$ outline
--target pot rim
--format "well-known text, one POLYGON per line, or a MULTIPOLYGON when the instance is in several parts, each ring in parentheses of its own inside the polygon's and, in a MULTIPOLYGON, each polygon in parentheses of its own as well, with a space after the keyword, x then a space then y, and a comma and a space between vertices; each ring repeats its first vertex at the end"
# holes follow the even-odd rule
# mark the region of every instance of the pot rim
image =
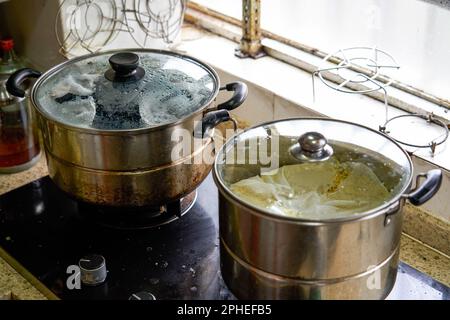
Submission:
POLYGON ((42 117, 62 127, 70 130, 101 135, 143 134, 149 132, 155 131, 178 125, 195 116, 201 113, 210 106, 210 105, 216 98, 220 89, 220 79, 216 71, 208 64, 194 57, 167 50, 140 48, 125 48, 123 49, 116 49, 87 54, 73 58, 56 65, 48 70, 41 76, 37 80, 32 87, 30 96, 32 104, 42 117), (200 108, 184 117, 172 122, 166 123, 159 125, 142 128, 126 129, 105 129, 87 128, 65 123, 53 117, 53 115, 45 110, 37 103, 35 98, 37 91, 43 82, 56 72, 71 64, 85 59, 107 54, 112 54, 125 51, 163 54, 173 56, 196 64, 206 69, 214 77, 215 83, 215 87, 213 92, 210 97, 200 108))
POLYGON ((317 226, 337 223, 354 222, 370 219, 380 215, 386 214, 400 206, 399 202, 404 196, 411 186, 413 175, 413 164, 411 158, 398 142, 387 135, 374 129, 352 122, 338 119, 319 117, 296 117, 269 121, 253 126, 233 135, 220 149, 217 153, 213 168, 213 178, 220 192, 226 197, 234 201, 240 206, 247 209, 251 209, 253 214, 276 221, 306 225, 312 225, 317 226), (243 133, 258 127, 266 125, 274 124, 285 121, 295 121, 298 120, 315 120, 335 122, 339 122, 357 126, 381 135, 385 138, 394 143, 404 155, 408 161, 410 172, 407 181, 399 192, 389 201, 381 205, 370 210, 348 216, 323 220, 317 220, 302 218, 297 218, 279 215, 268 212, 258 207, 244 201, 231 192, 227 186, 223 182, 218 172, 218 160, 225 150, 234 139, 236 137, 243 133))

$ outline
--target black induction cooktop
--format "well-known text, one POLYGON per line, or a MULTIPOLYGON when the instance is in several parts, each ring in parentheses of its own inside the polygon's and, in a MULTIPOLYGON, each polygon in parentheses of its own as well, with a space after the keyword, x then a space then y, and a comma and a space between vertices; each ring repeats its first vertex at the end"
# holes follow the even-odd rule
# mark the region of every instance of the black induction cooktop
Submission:
MULTIPOLYGON (((200 186, 197 191, 197 200, 189 212, 169 223, 156 227, 132 230, 124 230, 110 227, 92 220, 86 206, 75 201, 58 189, 48 177, 41 178, 22 187, 0 196, 0 247, 6 251, 8 257, 4 257, 18 269, 26 270, 35 277, 52 297, 63 299, 129 299, 135 297, 149 297, 159 299, 235 299, 221 280, 219 267, 218 224, 218 203, 217 190, 210 175, 200 186), (78 266, 79 260, 89 254, 101 255, 105 258, 107 273, 106 280, 101 284, 94 286, 81 285, 80 289, 67 284, 72 273, 70 267, 78 266)), ((401 262, 395 287, 388 298, 395 299, 450 299, 450 289, 401 262)))
POLYGON ((22 266, 38 279, 60 299, 127 299, 136 293, 144 291, 150 293, 158 299, 214 299, 227 298, 219 274, 219 261, 217 207, 217 192, 210 177, 197 191, 198 195, 196 202, 189 212, 177 220, 161 226, 147 229, 123 230, 104 226, 93 221, 81 211, 86 208, 61 192, 47 176, 4 195, 0 196, 0 246, 22 266), (106 259, 107 277, 105 283, 95 286, 81 286, 81 289, 68 289, 67 280, 71 273, 66 272, 69 266, 78 265, 79 259, 90 254, 102 255, 106 259))

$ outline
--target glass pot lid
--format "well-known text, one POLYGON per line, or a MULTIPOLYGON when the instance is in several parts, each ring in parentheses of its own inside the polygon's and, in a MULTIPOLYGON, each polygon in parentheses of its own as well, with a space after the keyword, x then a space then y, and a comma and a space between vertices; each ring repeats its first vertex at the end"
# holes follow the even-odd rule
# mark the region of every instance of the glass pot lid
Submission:
POLYGON ((355 124, 336 120, 326 119, 303 118, 278 121, 252 128, 237 135, 226 143, 218 154, 215 166, 215 172, 218 183, 228 192, 246 205, 267 213, 297 219, 318 221, 340 219, 352 219, 368 213, 387 205, 405 191, 410 184, 412 173, 410 158, 400 146, 389 138, 374 130, 355 124))
POLYGON ((49 117, 65 124, 78 127, 108 130, 121 130, 147 128, 175 122, 186 117, 205 106, 214 99, 218 89, 218 78, 213 70, 192 58, 169 52, 147 50, 142 50, 107 52, 100 54, 86 56, 71 60, 50 71, 39 80, 33 91, 33 98, 36 105, 49 117))

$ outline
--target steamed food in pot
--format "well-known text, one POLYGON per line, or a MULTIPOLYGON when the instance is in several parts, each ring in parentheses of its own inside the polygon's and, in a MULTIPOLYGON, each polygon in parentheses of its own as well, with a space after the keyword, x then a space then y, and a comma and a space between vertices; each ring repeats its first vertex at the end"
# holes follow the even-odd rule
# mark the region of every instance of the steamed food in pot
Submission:
MULTIPOLYGON (((236 176, 244 176, 245 166, 227 167, 227 173, 234 177, 229 185, 230 190, 240 199, 252 205, 274 214, 291 217, 317 220, 338 218, 369 211, 382 205, 392 198, 392 193, 400 184, 402 177, 401 172, 392 163, 364 152, 364 150, 335 145, 336 154, 326 161, 318 162, 281 161, 280 167, 276 169, 237 179, 236 176)), ((254 172, 249 165, 247 171, 254 172)))
POLYGON ((288 165, 265 174, 245 179, 231 185, 231 190, 241 198, 255 205, 269 210, 274 213, 294 217, 317 218, 338 216, 366 211, 383 203, 389 196, 389 192, 369 167, 363 164, 351 162, 341 164, 337 162, 329 162, 321 163, 288 165))

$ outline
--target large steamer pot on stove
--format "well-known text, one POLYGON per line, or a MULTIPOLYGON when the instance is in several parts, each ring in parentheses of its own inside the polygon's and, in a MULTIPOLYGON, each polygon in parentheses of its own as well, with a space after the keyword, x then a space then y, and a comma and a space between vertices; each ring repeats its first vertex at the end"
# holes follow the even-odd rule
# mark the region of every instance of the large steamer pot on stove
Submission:
POLYGON ((386 297, 394 286, 398 264, 402 226, 402 208, 406 200, 415 205, 421 205, 432 197, 440 188, 442 173, 438 168, 417 176, 415 185, 412 190, 413 166, 409 155, 391 138, 377 131, 352 123, 330 119, 310 118, 299 118, 266 123, 238 134, 227 142, 218 153, 214 169, 214 178, 219 190, 219 212, 221 267, 223 279, 236 297, 243 299, 381 299, 386 297), (248 146, 256 146, 271 155, 272 164, 278 162, 278 170, 272 170, 266 158, 257 153, 256 159, 249 157, 255 149, 248 146), (266 149, 261 147, 268 142, 266 149))
POLYGON ((233 82, 221 88, 217 73, 209 66, 191 57, 167 51, 140 49, 123 51, 113 51, 79 57, 58 65, 43 74, 31 69, 19 70, 8 79, 7 86, 9 92, 17 97, 25 96, 20 84, 28 78, 38 78, 31 91, 31 98, 43 136, 50 177, 60 188, 79 200, 96 205, 118 207, 132 207, 157 206, 175 201, 194 191, 211 170, 212 162, 194 160, 213 151, 212 129, 219 123, 231 120, 228 111, 240 106, 248 95, 245 83, 233 82), (188 133, 190 150, 177 154, 172 151, 180 144, 179 132, 188 133), (219 105, 215 102, 219 90, 234 91, 231 99, 219 105))

